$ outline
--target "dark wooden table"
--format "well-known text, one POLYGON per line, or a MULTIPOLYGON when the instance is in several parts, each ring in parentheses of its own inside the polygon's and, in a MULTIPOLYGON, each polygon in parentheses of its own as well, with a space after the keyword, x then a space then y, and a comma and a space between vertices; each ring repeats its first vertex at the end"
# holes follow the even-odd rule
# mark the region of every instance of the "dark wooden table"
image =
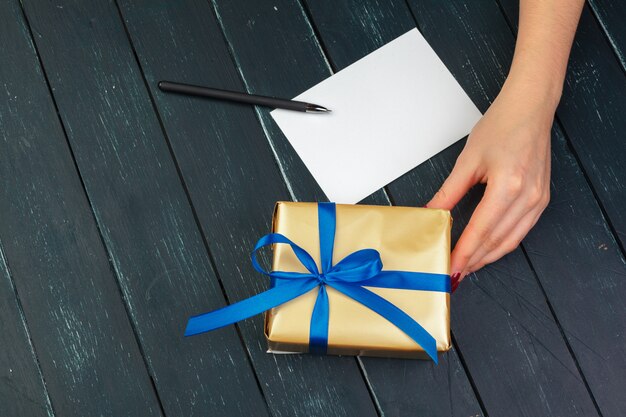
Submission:
MULTIPOLYGON (((311 201, 326 199, 265 109, 164 94, 155 87, 158 80, 169 79, 284 97, 294 96, 410 29, 417 26, 483 112, 497 94, 511 62, 516 29, 517 1, 349 1, 165 0, 71 1, 3 0, 0 6, 0 415, 5 416, 553 416, 626 416, 626 310, 625 305, 626 179, 626 3, 619 0, 592 0, 584 9, 553 131, 552 201, 540 221, 516 251, 470 277, 452 297, 454 347, 437 366, 425 361, 346 357, 274 356, 266 353, 261 316, 200 337, 182 339, 186 317, 259 293, 268 285, 250 266, 248 254, 255 240, 268 231, 274 201, 291 199, 311 201)), ((462 141, 368 198, 370 204, 423 205, 441 184, 463 146, 462 141)), ((457 237, 482 192, 475 189, 453 212, 457 237)))

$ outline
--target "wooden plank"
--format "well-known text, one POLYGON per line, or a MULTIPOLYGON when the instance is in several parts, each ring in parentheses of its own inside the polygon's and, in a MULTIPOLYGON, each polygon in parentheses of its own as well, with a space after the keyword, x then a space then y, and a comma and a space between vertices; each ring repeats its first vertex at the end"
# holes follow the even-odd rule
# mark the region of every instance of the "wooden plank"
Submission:
MULTIPOLYGON (((302 10, 297 4, 287 1, 269 4, 229 0, 214 2, 221 23, 247 86, 250 91, 287 96, 293 96, 331 74, 322 51, 302 10)), ((382 413, 386 415, 403 415, 423 410, 430 415, 482 415, 480 408, 456 355, 453 351, 444 357, 439 366, 434 366, 431 362, 361 358, 364 370, 374 391, 374 395, 382 413)), ((285 172, 297 199, 307 200, 316 199, 315 192, 301 181, 309 175, 305 170, 295 171, 295 167, 285 172)), ((282 135, 276 138, 274 130, 266 128, 270 141, 278 142, 285 139, 282 135)), ((260 120, 273 125, 270 116, 262 112, 260 120)), ((287 150, 282 148, 277 153, 281 160, 292 156, 282 154, 287 150)), ((382 204, 388 204, 375 197, 367 202, 382 204)))
MULTIPOLYGON (((534 234, 529 235, 528 252, 539 273, 543 273, 542 283, 558 317, 603 415, 624 415, 626 411, 626 399, 619 393, 620 387, 626 386, 626 322, 613 318, 626 316, 626 292, 624 255, 599 213, 591 217, 588 213, 596 211, 594 202, 573 198, 556 200, 550 220, 555 221, 568 216, 578 234, 567 238, 562 234, 563 230, 544 220, 560 243, 561 249, 547 244, 541 237, 534 234), (555 260, 564 264, 555 269, 555 260)), ((621 156, 626 150, 624 139, 626 103, 626 79, 590 11, 585 6, 572 51, 562 99, 557 115, 604 208, 618 238, 624 244, 624 212, 620 209, 626 201, 626 188, 622 179, 626 174, 626 163, 621 156)), ((516 23, 518 10, 512 2, 503 3, 511 22, 516 23)), ((557 185, 569 189, 575 189, 575 185, 566 180, 557 185)))
MULTIPOLYGON (((555 322, 529 266, 520 250, 494 266, 477 275, 473 286, 458 293, 453 299, 453 333, 489 414, 544 415, 551 410, 565 410, 574 415, 588 415, 595 411, 555 322), (506 284, 507 279, 522 277, 522 283, 506 284), (555 386, 550 380, 561 380, 564 384, 555 386), (503 371, 508 375, 506 381, 500 377, 503 371)), ((410 11, 403 7, 382 6, 376 2, 354 2, 338 9, 333 2, 309 2, 312 16, 333 62, 338 62, 339 69, 415 26, 410 11), (405 28, 398 22, 408 21, 405 28)), ((454 23, 448 24, 454 17, 455 3, 420 2, 418 16, 422 31, 456 76, 472 97, 484 110, 498 91, 507 66, 495 67, 487 65, 491 54, 499 52, 497 33, 489 44, 476 42, 454 23), (484 82, 476 83, 475 74, 483 74, 484 82), (441 22, 446 22, 447 30, 441 35, 441 22)), ((424 204, 444 180, 444 174, 449 171, 463 145, 459 143, 388 187, 395 203, 407 205, 424 204)), ((481 193, 474 192, 455 213, 455 231, 460 231, 481 193)), ((475 23, 464 15, 462 21, 472 30, 475 23)), ((480 17, 486 20, 494 18, 487 13, 480 17)))
MULTIPOLYGON (((204 0, 179 1, 168 6, 150 1, 124 1, 120 2, 122 14, 182 173, 214 259, 217 270, 231 301, 244 299, 267 289, 267 280, 251 267, 249 253, 258 238, 269 232, 273 206, 276 201, 291 199, 262 128, 253 109, 248 106, 160 93, 157 87, 159 79, 169 79, 236 90, 245 90, 230 54, 211 6, 204 0)), ((374 416, 376 411, 356 363, 353 358, 323 357, 304 355, 270 355, 266 353, 262 317, 258 316, 239 324, 272 414, 277 416, 344 415, 374 416)), ((199 338, 215 338, 214 332, 199 338)), ((205 311, 209 306, 203 306, 197 312, 205 311)))
MULTIPOLYGON (((7 416, 50 416, 54 415, 32 344, 29 338, 28 329, 4 256, 0 247, 0 327, 2 331, 0 335, 0 389, 0 415, 7 416)), ((0 120, 4 119, 5 110, 0 104, 0 120)), ((2 27, 0 30, 5 36, 7 27, 2 27)), ((4 11, 0 5, 0 15, 5 16, 4 11)))
MULTIPOLYGON (((50 401, 30 338, 29 331, 6 260, 3 249, 0 244, 0 330, 0 383, 0 415, 15 416, 54 416, 50 401)), ((7 143, 15 137, 25 137, 23 129, 16 123, 19 109, 14 104, 21 102, 24 92, 15 87, 23 84, 21 79, 22 74, 3 64, 0 68, 0 78, 2 82, 3 98, 0 103, 0 177, 5 178, 12 173, 2 168, 8 166, 2 155, 7 143), (16 101, 19 92, 21 101, 16 101)), ((22 21, 19 8, 16 3, 2 2, 0 6, 0 18, 7 23, 0 26, 0 38, 4 42, 0 46, 0 54, 5 57, 12 57, 14 66, 24 65, 24 61, 35 68, 39 67, 34 54, 27 30, 22 21)), ((40 91, 45 91, 45 86, 40 82, 40 91)), ((6 216, 3 210, 0 220, 6 216)), ((44 93, 44 99, 48 99, 44 93)))
POLYGON ((626 5, 623 1, 607 0, 589 0, 589 4, 591 9, 597 17, 599 23, 612 46, 614 51, 618 57, 623 68, 626 70, 626 25, 623 24, 626 22, 626 5))
MULTIPOLYGON (((189 315, 224 305, 224 298, 173 160, 152 105, 115 4, 95 1, 25 2, 25 7, 70 143, 123 296, 165 413, 171 415, 267 415, 266 405, 238 335, 232 325, 210 337, 182 338, 184 327, 189 315)), ((113 381, 92 386, 107 395, 120 397, 111 415, 146 415, 150 405, 141 401, 142 374, 129 365, 118 370, 115 359, 103 361, 101 365, 120 375, 120 384, 113 381), (125 374, 137 379, 137 387, 124 385, 125 374)), ((71 256, 86 266, 76 277, 86 281, 93 269, 87 267, 88 245, 71 256)), ((111 332, 124 330, 128 317, 117 313, 111 332)), ((72 298, 84 302, 100 295, 85 289, 72 298)), ((94 406, 107 405, 98 400, 103 394, 93 394, 94 406)), ((92 319, 84 319, 83 326, 92 325, 92 319)), ((100 414, 93 410, 79 415, 100 414)), ((127 349, 127 344, 116 344, 121 349, 127 349)), ((100 340, 102 347, 110 343, 100 340)), ((105 261, 108 279, 109 266, 105 261)), ((81 232, 78 243, 84 238, 81 232)))
POLYGON ((1 2, 0 54, 3 58, 0 73, 2 96, 0 103, 0 172, 0 238, 4 247, 0 295, 4 302, 0 303, 3 319, 2 338, 11 338, 11 344, 2 346, 2 384, 0 407, 4 415, 53 415, 52 408, 46 396, 22 322, 25 317, 55 413, 64 416, 110 415, 123 416, 160 416, 159 405, 138 347, 77 172, 18 2, 1 2), (15 292, 7 284, 5 255, 15 284, 15 292), (24 318, 14 311, 15 293, 20 297, 24 318), (13 308, 13 316, 5 316, 13 308), (12 394, 6 394, 11 389, 17 390, 12 394))

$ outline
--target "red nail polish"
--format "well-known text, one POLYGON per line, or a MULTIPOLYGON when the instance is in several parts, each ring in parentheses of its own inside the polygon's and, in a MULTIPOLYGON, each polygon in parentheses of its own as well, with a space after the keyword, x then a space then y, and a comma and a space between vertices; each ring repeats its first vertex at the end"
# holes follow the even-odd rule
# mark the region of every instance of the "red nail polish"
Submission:
POLYGON ((454 273, 451 277, 451 292, 454 292, 458 286, 459 284, 460 272, 456 272, 458 273, 454 273))

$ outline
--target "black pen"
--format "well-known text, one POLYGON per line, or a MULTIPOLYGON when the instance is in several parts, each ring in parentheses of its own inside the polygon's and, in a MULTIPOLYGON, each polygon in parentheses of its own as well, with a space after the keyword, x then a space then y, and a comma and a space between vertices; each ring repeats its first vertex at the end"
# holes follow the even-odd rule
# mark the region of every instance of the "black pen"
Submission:
POLYGON ((312 113, 324 113, 332 111, 319 105, 298 101, 283 99, 224 90, 166 81, 159 81, 158 86, 162 91, 190 95, 212 98, 256 105, 312 113))

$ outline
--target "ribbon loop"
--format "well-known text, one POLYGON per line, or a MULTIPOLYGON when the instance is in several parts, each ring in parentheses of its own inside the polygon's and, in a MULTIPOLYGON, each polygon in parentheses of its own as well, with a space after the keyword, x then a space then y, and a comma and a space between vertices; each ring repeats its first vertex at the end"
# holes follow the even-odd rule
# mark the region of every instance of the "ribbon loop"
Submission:
POLYGON ((256 258, 256 254, 262 247, 278 243, 281 243, 290 245, 296 256, 307 270, 314 275, 320 275, 316 263, 313 259, 310 254, 282 234, 272 233, 262 237, 255 246, 251 254, 251 258, 254 268, 258 271, 268 276, 272 274, 261 267, 256 258))
POLYGON ((347 256, 335 265, 331 269, 327 274, 329 280, 336 281, 350 282, 355 283, 367 280, 376 276, 380 273, 383 267, 379 252, 373 249, 364 249, 354 252, 347 256))

